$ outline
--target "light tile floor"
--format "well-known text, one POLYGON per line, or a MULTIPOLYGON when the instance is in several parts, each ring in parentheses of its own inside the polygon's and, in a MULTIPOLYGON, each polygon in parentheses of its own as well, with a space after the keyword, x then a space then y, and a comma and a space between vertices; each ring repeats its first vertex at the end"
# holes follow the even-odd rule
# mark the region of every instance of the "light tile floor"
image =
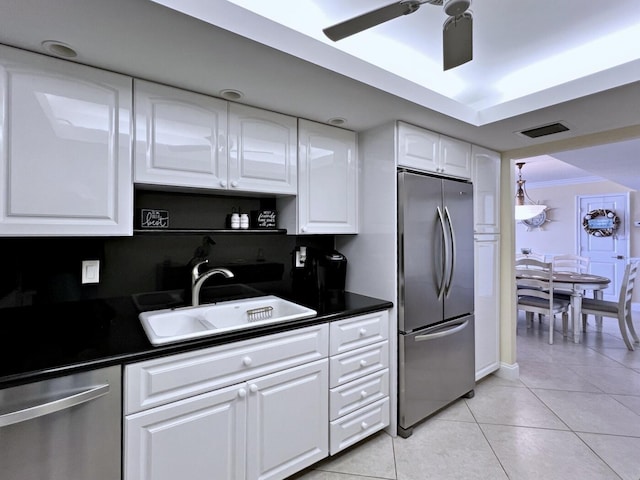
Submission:
MULTIPOLYGON (((517 347, 520 376, 519 381, 508 381, 492 375, 478 382, 474 399, 462 399, 415 427, 413 435, 407 439, 394 438, 383 432, 292 477, 297 480, 398 480, 455 479, 570 480, 611 479, 640 480, 640 346, 633 352, 627 350, 621 339, 615 319, 604 319, 603 332, 596 332, 592 318, 581 344, 575 344, 555 334, 555 345, 548 345, 547 321, 528 329, 521 317, 518 324, 517 347)), ((636 331, 640 332, 640 312, 634 312, 636 331)))

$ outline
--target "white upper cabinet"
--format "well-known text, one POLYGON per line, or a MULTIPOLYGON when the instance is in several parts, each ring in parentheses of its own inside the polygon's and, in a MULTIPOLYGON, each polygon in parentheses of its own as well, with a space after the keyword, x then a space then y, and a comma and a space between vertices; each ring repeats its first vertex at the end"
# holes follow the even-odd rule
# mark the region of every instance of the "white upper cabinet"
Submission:
POLYGON ((227 189, 227 101, 188 91, 136 79, 134 83, 135 113, 135 164, 134 181, 138 183, 216 189, 227 189))
POLYGON ((402 122, 398 122, 397 133, 397 145, 398 149, 397 156, 399 166, 418 170, 467 179, 471 179, 471 144, 402 122))
POLYGON ((229 103, 229 136, 228 140, 229 156, 229 189, 239 191, 295 195, 297 191, 297 118, 240 104, 229 103))
POLYGON ((474 145, 472 148, 472 180, 474 192, 474 233, 489 233, 494 234, 500 232, 500 217, 499 213, 500 203, 500 155, 496 152, 480 147, 474 145))
POLYGON ((132 81, 129 77, 7 47, 0 47, 0 183, 3 193, 0 197, 0 236, 83 236, 132 235, 133 199, 131 136, 132 81))
POLYGON ((448 176, 452 176, 469 179, 471 178, 471 145, 472 144, 442 135, 440 137, 440 172, 448 176))
POLYGON ((440 167, 439 156, 439 141, 440 135, 402 122, 398 122, 398 164, 405 167, 434 172, 438 172, 440 167))
POLYGON ((297 208, 298 218, 297 233, 306 234, 353 234, 358 232, 357 140, 355 132, 310 121, 299 119, 299 170, 297 208))

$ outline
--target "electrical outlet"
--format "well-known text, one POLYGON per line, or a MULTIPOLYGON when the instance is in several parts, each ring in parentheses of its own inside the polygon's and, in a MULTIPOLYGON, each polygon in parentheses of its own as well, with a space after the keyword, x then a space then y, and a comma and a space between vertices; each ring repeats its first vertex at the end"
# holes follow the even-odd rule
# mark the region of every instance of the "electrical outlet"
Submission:
POLYGON ((298 268, 304 267, 306 259, 306 247, 302 246, 295 252, 295 267, 298 268))
POLYGON ((82 263, 82 284, 92 284, 99 283, 99 276, 100 260, 83 260, 82 263))

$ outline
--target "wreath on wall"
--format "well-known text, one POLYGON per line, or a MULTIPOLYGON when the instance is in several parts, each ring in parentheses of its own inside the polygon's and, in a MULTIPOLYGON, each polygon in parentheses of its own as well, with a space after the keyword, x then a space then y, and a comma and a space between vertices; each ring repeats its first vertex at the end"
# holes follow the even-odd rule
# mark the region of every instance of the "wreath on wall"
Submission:
POLYGON ((596 209, 591 211, 590 211, 584 216, 582 224, 585 231, 590 235, 598 237, 605 237, 612 236, 620 224, 620 220, 614 211, 606 209, 596 209))

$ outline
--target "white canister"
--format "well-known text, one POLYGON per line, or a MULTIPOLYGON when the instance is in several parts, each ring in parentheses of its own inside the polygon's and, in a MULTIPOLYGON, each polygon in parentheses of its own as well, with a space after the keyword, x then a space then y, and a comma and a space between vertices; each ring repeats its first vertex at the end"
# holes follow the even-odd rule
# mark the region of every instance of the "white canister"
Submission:
POLYGON ((239 229, 241 224, 240 215, 237 213, 233 213, 231 216, 231 228, 234 229, 239 229))
POLYGON ((249 227, 249 215, 245 213, 241 214, 240 215, 240 221, 239 219, 241 229, 248 229, 249 227))

